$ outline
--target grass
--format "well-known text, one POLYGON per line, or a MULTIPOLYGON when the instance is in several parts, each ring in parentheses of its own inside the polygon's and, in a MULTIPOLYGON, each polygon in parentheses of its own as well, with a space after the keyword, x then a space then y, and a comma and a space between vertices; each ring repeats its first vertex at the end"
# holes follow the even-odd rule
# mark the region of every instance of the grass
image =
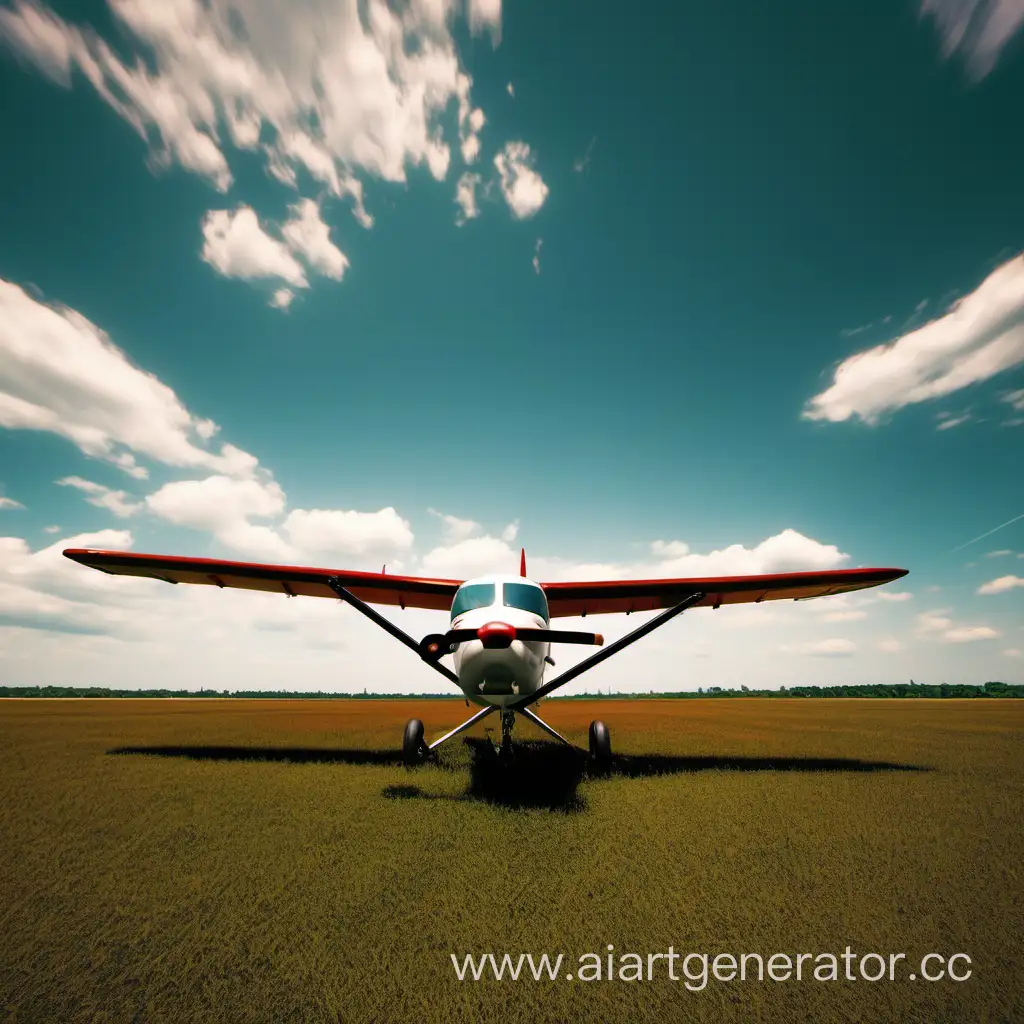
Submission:
POLYGON ((1024 1019, 1024 976, 1021 972, 1024 701, 761 700, 545 702, 540 711, 555 727, 583 745, 592 716, 608 722, 618 759, 609 777, 592 777, 584 760, 518 723, 519 753, 511 769, 496 765, 478 729, 444 747, 441 762, 407 771, 398 761, 401 727, 407 717, 425 718, 428 738, 466 717, 464 706, 450 702, 200 700, 13 700, 0 702, 0 1008, 11 1021, 669 1021, 1008 1021, 1024 1019), (449 953, 564 952, 568 961, 610 944, 619 952, 844 952, 970 954, 974 974, 968 982, 714 982, 698 993, 664 977, 648 982, 456 981, 449 953))

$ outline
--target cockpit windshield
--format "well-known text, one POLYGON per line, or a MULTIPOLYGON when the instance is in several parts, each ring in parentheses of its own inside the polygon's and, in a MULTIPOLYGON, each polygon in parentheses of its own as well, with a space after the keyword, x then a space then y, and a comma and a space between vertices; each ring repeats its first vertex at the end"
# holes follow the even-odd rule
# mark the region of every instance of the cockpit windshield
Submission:
POLYGON ((495 602, 495 585, 491 583, 463 585, 456 593, 451 610, 451 616, 453 620, 460 615, 472 610, 489 606, 495 602))
POLYGON ((537 615, 545 621, 549 621, 549 612, 545 594, 538 586, 522 583, 504 583, 503 588, 503 606, 529 611, 537 615))

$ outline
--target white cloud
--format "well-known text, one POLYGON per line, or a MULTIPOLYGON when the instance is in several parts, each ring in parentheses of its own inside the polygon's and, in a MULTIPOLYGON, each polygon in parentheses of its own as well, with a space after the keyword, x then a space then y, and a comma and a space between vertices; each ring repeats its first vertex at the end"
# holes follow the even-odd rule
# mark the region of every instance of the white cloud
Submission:
POLYGON ((675 540, 671 541, 655 540, 650 545, 650 550, 656 557, 666 559, 677 558, 688 554, 690 550, 689 545, 681 541, 675 540))
MULTIPOLYGON (((655 541, 649 546, 657 560, 629 564, 619 563, 572 563, 561 559, 540 557, 531 559, 531 577, 547 581, 621 579, 696 578, 730 575, 754 575, 837 568, 850 559, 834 545, 823 544, 791 529, 786 529, 751 548, 738 544, 706 553, 694 553, 683 541, 655 541)), ((828 598, 829 610, 841 608, 842 596, 828 598)), ((731 609, 730 620, 736 620, 740 610, 731 609)), ((766 606, 758 606, 757 612, 761 614, 766 606)))
POLYGON ((33 552, 22 538, 0 536, 0 628, 13 623, 33 629, 119 634, 131 614, 132 605, 146 589, 145 581, 116 577, 96 572, 86 573, 62 555, 63 549, 68 546, 123 549, 132 547, 132 535, 129 531, 108 529, 69 537, 33 552))
POLYGON ((823 621, 830 622, 859 621, 867 617, 866 611, 855 609, 830 612, 825 612, 822 616, 823 621))
POLYGON ((62 20, 43 6, 15 0, 15 7, 11 9, 0 9, 0 36, 15 50, 35 63, 39 69, 56 83, 67 86, 70 82, 73 37, 62 20))
POLYGON ((476 195, 476 190, 481 180, 480 174, 465 172, 457 182, 455 200, 460 209, 456 217, 456 224, 461 226, 469 220, 476 218, 480 213, 476 195))
POLYGON ((250 518, 267 518, 280 514, 285 506, 285 494, 273 479, 259 480, 255 478, 235 479, 220 474, 200 480, 187 480, 168 483, 146 498, 146 506, 151 513, 176 525, 209 532, 225 545, 250 556, 265 559, 287 560, 292 553, 290 546, 270 527, 251 523, 250 518))
POLYGON ((519 563, 518 556, 504 540, 489 536, 472 537, 436 547, 422 557, 419 568, 423 575, 444 578, 470 578, 490 573, 516 573, 519 563))
POLYGON ((852 328, 846 328, 840 329, 840 336, 844 338, 850 338, 866 332, 870 330, 875 326, 873 322, 868 324, 852 328))
POLYGON ((5 496, 0 496, 0 509, 23 509, 25 506, 21 503, 15 500, 5 496))
POLYGON ((949 416, 940 420, 935 428, 940 431, 951 429, 968 422, 972 419, 971 414, 965 414, 958 416, 949 416))
MULTIPOLYGON (((88 29, 74 28, 37 0, 17 0, 13 9, 0 11, 0 37, 57 83, 70 88, 72 70, 78 68, 102 98, 144 138, 158 140, 151 157, 158 166, 177 161, 181 166, 208 179, 218 189, 224 192, 232 181, 227 161, 214 140, 213 112, 208 94, 197 94, 191 82, 175 83, 173 76, 151 73, 141 61, 131 68, 122 62, 109 46, 88 29)), ((115 14, 127 22, 150 19, 155 30, 152 42, 157 43, 157 35, 174 36, 181 43, 195 26, 193 5, 187 2, 168 6, 154 5, 147 10, 145 0, 125 0, 112 6, 115 14)), ((225 68, 209 68, 212 73, 225 68)), ((193 48, 200 41, 192 39, 193 48)))
POLYGON ((458 110, 458 126, 460 142, 460 153, 464 162, 469 165, 476 161, 480 152, 480 143, 479 134, 487 121, 483 110, 472 106, 469 93, 472 81, 466 74, 460 74, 457 80, 458 110))
POLYGON ((824 544, 790 529, 785 529, 778 534, 768 538, 751 549, 737 544, 705 554, 689 552, 668 558, 656 567, 663 576, 679 576, 750 575, 836 568, 849 560, 849 555, 841 552, 836 546, 824 544))
POLYGON ((224 522, 231 521, 241 516, 272 516, 284 509, 285 497, 280 487, 274 480, 262 481, 252 478, 239 480, 224 476, 213 476, 200 480, 187 480, 168 483, 146 498, 147 507, 153 512, 173 523, 216 533, 224 522))
POLYGON ((941 37, 943 58, 948 59, 958 51, 963 57, 973 81, 980 81, 994 68, 1002 51, 1024 23, 1024 4, 1019 0, 921 0, 920 15, 933 17, 941 37))
POLYGON ((269 303, 273 308, 287 310, 294 298, 294 292, 286 288, 279 288, 271 296, 269 303))
POLYGON ((947 617, 949 609, 938 609, 918 614, 916 618, 919 632, 923 634, 932 634, 949 630, 953 625, 953 621, 947 617))
POLYGON ((918 634, 927 637, 938 638, 948 643, 964 643, 996 637, 998 632, 986 626, 974 626, 966 627, 956 626, 948 616, 949 609, 939 609, 919 614, 916 618, 918 626, 918 634))
POLYGON ((533 167, 533 158, 529 145, 520 141, 511 141, 494 157, 494 163, 499 175, 502 194, 516 219, 525 219, 537 213, 544 203, 549 192, 548 187, 533 167))
POLYGON ((204 240, 201 258, 224 276, 251 281, 276 280, 287 286, 276 288, 269 301, 272 308, 287 309, 294 297, 293 289, 308 288, 307 268, 335 280, 341 280, 349 261, 330 239, 330 229, 322 219, 318 204, 310 199, 303 199, 290 207, 291 216, 280 229, 281 239, 276 238, 261 226, 254 209, 243 205, 232 211, 220 210, 210 211, 201 223, 204 240))
POLYGON ((82 491, 88 495, 85 501, 97 507, 106 509, 119 518, 126 518, 132 516, 142 507, 142 503, 133 499, 123 490, 116 490, 92 481, 87 480, 77 476, 69 476, 55 481, 60 486, 69 486, 82 491))
POLYGON ((984 584, 975 592, 979 595, 992 595, 1007 592, 1019 587, 1024 587, 1024 578, 1012 574, 999 577, 984 584))
POLYGON ((471 31, 475 34, 486 30, 490 31, 495 47, 500 41, 502 4, 502 0, 468 0, 468 14, 471 31))
POLYGON ((889 343, 859 352, 845 360, 836 368, 832 385, 810 400, 802 415, 807 419, 840 422, 857 416, 867 424, 877 424, 882 416, 912 404, 939 398, 992 377, 1024 361, 1024 257, 1016 256, 991 273, 977 288, 940 317, 889 343))
POLYGON ((61 529, 59 525, 49 525, 43 528, 43 532, 49 534, 54 534, 58 533, 61 529))
POLYGON ((456 542, 469 538, 483 529, 480 524, 473 520, 460 518, 453 515, 442 513, 430 507, 427 511, 432 515, 442 520, 445 530, 445 540, 456 542))
POLYGON ((532 265, 536 275, 540 275, 540 253, 543 242, 543 238, 538 238, 535 243, 534 254, 532 260, 532 265))
POLYGON ((404 551, 410 549, 414 539, 409 523, 398 515, 394 508, 388 507, 372 513, 340 510, 293 510, 284 521, 283 531, 297 550, 317 554, 359 556, 374 552, 404 551))
POLYGON ((195 428, 198 435, 204 440, 208 440, 214 436, 220 429, 219 425, 211 419, 198 419, 195 424, 195 428))
POLYGON ((0 427, 46 431, 68 438, 85 454, 112 463, 139 480, 147 476, 147 469, 136 462, 139 454, 173 467, 201 467, 234 475, 251 473, 258 461, 232 445, 223 444, 217 454, 203 448, 210 421, 192 415, 169 387, 134 365, 104 332, 72 309, 41 303, 17 286, 0 279, 0 427))
POLYGON ((1010 405, 1015 411, 1024 412, 1024 388, 1006 393, 1002 397, 1002 401, 1010 405))
POLYGON ((341 280, 349 262, 342 252, 330 240, 328 226, 323 222, 318 204, 310 199, 302 199, 291 208, 293 216, 282 228, 285 241, 293 253, 301 257, 310 268, 329 278, 341 280))
POLYGON ((882 638, 876 645, 877 649, 884 653, 897 653, 903 650, 903 646, 902 642, 894 638, 882 638))
POLYGON ((247 206, 240 206, 235 211, 221 210, 210 211, 204 219, 202 226, 204 241, 201 258, 224 276, 247 280, 280 279, 297 288, 308 288, 308 282, 303 268, 289 250, 288 246, 267 234, 260 225, 255 211, 247 206))
POLYGON ((511 81, 506 84, 506 91, 511 98, 515 98, 515 93, 513 84, 511 81))
POLYGON ((1009 556, 1014 553, 1009 549, 1000 549, 994 551, 988 552, 985 557, 990 558, 1009 556))
POLYGON ((944 640, 951 643, 965 643, 994 638, 1000 636, 997 631, 989 627, 981 626, 977 627, 967 627, 957 628, 947 631, 944 635, 944 640))
MULTIPOLYGON (((225 191, 233 180, 228 164, 229 148, 265 154, 269 171, 292 186, 304 172, 339 196, 353 196, 358 218, 366 220, 356 175, 404 183, 408 167, 424 166, 440 181, 451 159, 441 120, 452 98, 468 102, 469 81, 456 54, 452 28, 462 9, 449 0, 411 0, 398 6, 381 0, 310 0, 300 6, 224 0, 120 0, 110 5, 121 45, 131 53, 131 62, 123 61, 94 30, 70 25, 37 0, 17 0, 13 9, 0 12, 0 36, 52 79, 70 88, 76 67, 105 101, 153 146, 156 163, 178 163, 225 191)), ((496 41, 500 33, 500 0, 470 0, 467 15, 472 32, 489 30, 496 41)))
POLYGON ((148 511, 173 524, 211 533, 223 544, 249 557, 287 563, 308 562, 332 556, 356 557, 405 551, 411 547, 414 538, 408 522, 390 507, 374 512, 334 509, 292 509, 278 526, 274 523, 286 509, 286 496, 278 483, 267 473, 262 478, 234 479, 224 476, 168 483, 146 499, 148 511), (252 520, 272 520, 261 524, 252 520))
POLYGON ((789 653, 795 653, 815 656, 838 657, 850 655, 857 650, 857 645, 851 640, 844 638, 828 638, 795 645, 783 645, 783 650, 789 653))
POLYGON ((905 591, 893 592, 885 590, 880 590, 873 596, 878 600, 888 602, 904 602, 913 598, 913 593, 905 591))
MULTIPOLYGON (((441 515, 446 524, 445 538, 441 544, 426 553, 419 562, 418 571, 425 575, 444 578, 469 578, 491 573, 516 574, 519 568, 519 552, 511 547, 518 533, 518 521, 508 524, 498 537, 490 535, 477 535, 481 527, 474 521, 441 515)), ((546 578, 543 573, 534 572, 531 565, 531 577, 546 578)), ((537 564, 543 568, 543 561, 539 560, 537 564)))
POLYGON ((1021 649, 1015 648, 1008 648, 1002 652, 1004 656, 1017 658, 1024 657, 1024 653, 1021 649))

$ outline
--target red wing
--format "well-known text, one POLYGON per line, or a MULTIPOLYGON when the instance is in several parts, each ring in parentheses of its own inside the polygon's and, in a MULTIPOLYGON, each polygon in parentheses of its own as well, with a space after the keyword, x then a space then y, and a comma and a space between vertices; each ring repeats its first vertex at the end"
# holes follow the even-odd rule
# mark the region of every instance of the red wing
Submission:
POLYGON ((266 591, 293 596, 298 595, 331 598, 338 597, 326 584, 326 578, 335 577, 353 594, 368 603, 449 611, 460 581, 330 569, 287 566, 88 549, 67 549, 63 553, 68 558, 110 574, 146 577, 171 582, 266 591))
POLYGON ((862 568, 767 575, 677 579, 543 583, 552 617, 654 610, 672 607, 690 594, 700 592, 706 596, 693 607, 758 602, 769 600, 814 598, 867 588, 890 582, 907 574, 907 570, 895 568, 862 568))

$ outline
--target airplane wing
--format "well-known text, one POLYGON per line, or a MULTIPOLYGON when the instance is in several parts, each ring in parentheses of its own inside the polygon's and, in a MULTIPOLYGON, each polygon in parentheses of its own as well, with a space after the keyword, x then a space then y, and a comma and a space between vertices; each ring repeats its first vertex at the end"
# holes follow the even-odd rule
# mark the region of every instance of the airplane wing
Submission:
POLYGON ((72 560, 110 574, 153 578, 175 584, 181 583, 264 591, 293 596, 301 595, 337 599, 337 595, 325 584, 328 578, 334 577, 355 596, 368 603, 448 611, 461 581, 319 568, 276 565, 90 549, 67 549, 62 553, 72 560))
MULTIPOLYGON (((107 573, 151 578, 169 582, 266 591, 292 596, 337 597, 325 581, 334 576, 352 593, 367 603, 448 611, 461 581, 310 567, 303 567, 89 549, 66 549, 63 553, 68 558, 107 573)), ((551 617, 657 610, 670 607, 696 591, 706 595, 694 607, 788 599, 799 600, 858 590, 886 583, 906 575, 908 570, 893 568, 867 568, 751 576, 642 580, 541 583, 547 596, 551 617)))
POLYGON ((859 590, 887 583, 906 575, 908 570, 896 568, 856 568, 767 575, 672 579, 542 583, 552 617, 658 610, 674 606, 690 594, 701 593, 705 595, 694 607, 709 606, 716 608, 724 604, 757 603, 767 600, 806 599, 859 590))

